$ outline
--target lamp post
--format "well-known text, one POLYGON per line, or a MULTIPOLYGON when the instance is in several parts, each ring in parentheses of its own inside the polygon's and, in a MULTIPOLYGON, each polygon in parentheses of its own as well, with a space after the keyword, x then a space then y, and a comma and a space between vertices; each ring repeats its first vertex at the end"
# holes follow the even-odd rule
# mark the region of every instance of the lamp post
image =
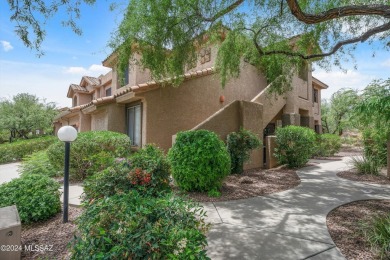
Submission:
POLYGON ((64 181, 64 189, 63 210, 63 223, 67 223, 68 221, 68 212, 69 190, 69 167, 70 147, 70 143, 74 141, 77 137, 77 131, 74 127, 70 126, 64 126, 59 129, 59 130, 57 134, 58 138, 65 143, 65 148, 64 181))

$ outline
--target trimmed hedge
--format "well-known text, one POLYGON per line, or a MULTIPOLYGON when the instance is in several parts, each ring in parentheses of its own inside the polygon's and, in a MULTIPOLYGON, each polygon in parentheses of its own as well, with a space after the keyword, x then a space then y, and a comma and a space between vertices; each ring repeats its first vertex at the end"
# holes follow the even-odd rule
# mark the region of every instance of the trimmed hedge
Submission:
POLYGON ((16 204, 22 223, 29 223, 47 219, 53 216, 57 213, 61 211, 60 196, 59 187, 60 189, 60 184, 47 176, 31 174, 20 177, 4 184, 0 185, 0 207, 4 207, 14 205, 16 204))
POLYGON ((335 156, 333 155, 340 151, 341 145, 341 140, 340 136, 332 134, 317 134, 316 136, 316 140, 315 147, 313 155, 315 156, 324 157, 335 156))
POLYGON ((5 143, 0 145, 0 164, 5 163, 13 162, 21 160, 24 157, 38 151, 45 150, 58 139, 53 136, 47 136, 43 137, 25 140, 20 140, 10 143, 5 143))
POLYGON ((225 145, 214 132, 203 130, 197 130, 195 131, 186 131, 178 133, 175 143, 168 153, 168 158, 171 164, 172 174, 177 185, 182 189, 186 191, 208 191, 220 188, 223 180, 230 172, 230 157, 225 145))
MULTIPOLYGON (((115 132, 107 131, 90 131, 79 133, 77 139, 71 144, 70 161, 70 178, 74 180, 83 180, 88 176, 90 176, 112 165, 116 157, 126 157, 130 155, 130 140, 127 135, 115 132)), ((56 169, 63 169, 64 161, 64 143, 58 140, 58 141, 49 147, 47 151, 50 162, 56 169)))
POLYGON ((290 168, 295 168, 304 166, 309 160, 312 155, 315 142, 316 133, 312 129, 304 127, 290 125, 285 127, 276 129, 276 141, 277 147, 275 150, 275 156, 280 164, 286 164, 290 168))
POLYGON ((205 223, 205 214, 197 204, 170 193, 157 197, 146 196, 135 190, 129 192, 91 201, 85 208, 83 213, 78 220, 78 233, 73 242, 71 259, 85 259, 87 255, 89 259, 208 259, 205 248, 207 244, 205 233, 208 227, 205 223))

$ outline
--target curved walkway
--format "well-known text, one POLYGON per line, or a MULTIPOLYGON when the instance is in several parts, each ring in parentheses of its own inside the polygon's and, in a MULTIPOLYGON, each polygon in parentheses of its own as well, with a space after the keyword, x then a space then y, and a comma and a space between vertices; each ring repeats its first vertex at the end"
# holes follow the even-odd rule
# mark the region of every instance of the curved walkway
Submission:
POLYGON ((301 169, 298 173, 302 183, 294 189, 266 196, 234 201, 207 203, 203 204, 208 212, 208 221, 213 223, 208 235, 208 254, 211 259, 330 259, 345 259, 333 242, 328 232, 326 224, 326 215, 337 206, 356 200, 371 199, 390 199, 389 186, 354 182, 337 177, 336 173, 349 168, 347 164, 349 157, 344 157, 342 161, 311 160, 317 165, 301 169))

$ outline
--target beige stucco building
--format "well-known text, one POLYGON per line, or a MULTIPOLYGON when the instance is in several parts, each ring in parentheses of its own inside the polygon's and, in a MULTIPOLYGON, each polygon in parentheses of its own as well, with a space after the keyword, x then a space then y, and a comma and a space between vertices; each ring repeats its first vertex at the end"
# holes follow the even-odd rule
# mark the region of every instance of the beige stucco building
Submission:
MULTIPOLYGON (((318 132, 321 132, 321 117, 320 110, 321 90, 328 86, 312 76, 310 63, 305 72, 293 77, 293 89, 282 96, 277 97, 268 95, 267 90, 270 86, 261 72, 253 66, 243 61, 241 65, 240 77, 230 80, 223 89, 214 67, 217 48, 202 48, 199 53, 198 64, 184 75, 184 82, 178 87, 160 84, 151 80, 150 73, 135 66, 131 66, 125 76, 125 86, 120 86, 115 65, 115 55, 111 55, 103 61, 103 65, 112 69, 108 74, 95 78, 83 76, 79 85, 71 84, 67 96, 73 100, 73 106, 67 109, 63 109, 56 119, 55 123, 56 129, 63 125, 71 125, 77 128, 79 132, 93 130, 109 130, 124 133, 130 136, 133 146, 140 147, 148 143, 155 143, 166 151, 171 147, 177 132, 192 129, 205 129, 216 131, 224 141, 230 132, 237 131, 242 127, 251 130, 265 140, 265 136, 273 134, 276 127, 292 124, 310 127, 318 132)), ((262 148, 252 154, 251 161, 245 168, 263 167, 267 159, 262 148)))

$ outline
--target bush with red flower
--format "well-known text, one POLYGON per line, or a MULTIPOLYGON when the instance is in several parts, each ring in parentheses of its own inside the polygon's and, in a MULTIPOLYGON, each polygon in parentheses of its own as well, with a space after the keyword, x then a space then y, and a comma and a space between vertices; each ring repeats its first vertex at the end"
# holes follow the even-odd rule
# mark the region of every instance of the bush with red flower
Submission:
POLYGON ((88 178, 84 183, 84 191, 85 195, 84 199, 88 202, 92 199, 106 197, 125 192, 134 189, 140 189, 147 190, 146 194, 156 195, 163 191, 169 190, 169 185, 170 167, 162 151, 154 145, 148 145, 134 154, 128 159, 121 158, 120 160, 116 160, 116 164, 88 178))

